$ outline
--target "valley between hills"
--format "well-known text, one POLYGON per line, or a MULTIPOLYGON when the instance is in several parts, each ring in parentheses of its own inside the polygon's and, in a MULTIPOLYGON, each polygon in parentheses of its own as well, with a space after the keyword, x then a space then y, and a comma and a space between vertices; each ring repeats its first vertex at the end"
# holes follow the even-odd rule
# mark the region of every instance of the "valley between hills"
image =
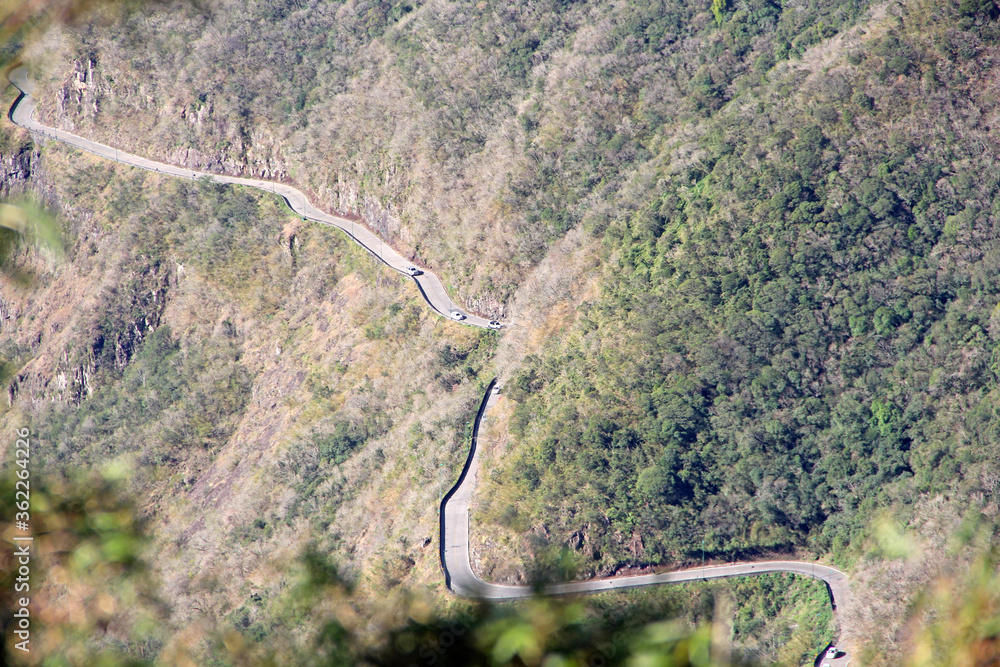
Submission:
POLYGON ((39 615, 67 631, 48 635, 50 655, 104 651, 159 662, 303 661, 388 664, 426 650, 445 659, 439 638, 450 619, 477 626, 462 650, 495 651, 528 626, 541 654, 511 652, 510 661, 581 660, 618 635, 639 652, 648 634, 619 631, 672 616, 680 620, 662 647, 703 646, 721 662, 803 664, 846 639, 852 664, 971 664, 990 653, 992 627, 960 619, 995 617, 996 441, 997 234, 995 165, 997 8, 989 2, 617 3, 219 2, 203 7, 182 3, 109 9, 39 31, 22 46, 38 106, 17 105, 0 138, 3 196, 27 210, 37 201, 60 222, 64 254, 16 243, 0 280, 0 358, 7 399, 0 414, 3 429, 30 425, 45 444, 44 469, 55 499, 84 484, 121 522, 119 541, 145 545, 120 560, 106 529, 53 528, 46 549, 57 554, 39 615), (732 562, 787 572, 481 609, 449 593, 518 598, 535 582, 585 580, 595 584, 553 584, 550 592, 675 580, 669 571, 743 573, 732 562), (825 584, 788 575, 821 562, 839 605, 834 617, 825 584), (454 545, 443 529, 449 520, 468 533, 454 545), (836 592, 847 575, 852 595, 836 592))

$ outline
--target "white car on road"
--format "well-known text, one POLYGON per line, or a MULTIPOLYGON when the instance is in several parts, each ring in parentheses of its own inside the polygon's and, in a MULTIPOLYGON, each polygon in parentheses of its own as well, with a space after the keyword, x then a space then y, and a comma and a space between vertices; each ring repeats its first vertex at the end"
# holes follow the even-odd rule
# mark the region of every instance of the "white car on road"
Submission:
POLYGON ((466 316, 457 310, 452 310, 449 314, 451 318, 457 321, 461 321, 467 318, 466 316))
POLYGON ((419 269, 413 266, 407 266, 404 270, 408 275, 413 276, 417 276, 422 275, 423 272, 419 269))

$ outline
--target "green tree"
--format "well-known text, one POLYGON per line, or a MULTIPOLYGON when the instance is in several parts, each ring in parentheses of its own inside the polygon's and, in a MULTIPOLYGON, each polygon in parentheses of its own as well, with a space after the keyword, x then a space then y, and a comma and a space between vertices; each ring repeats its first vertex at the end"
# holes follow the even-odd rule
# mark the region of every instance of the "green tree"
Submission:
POLYGON ((729 8, 729 4, 728 0, 712 0, 711 10, 715 18, 716 24, 721 25, 724 21, 725 14, 729 8))

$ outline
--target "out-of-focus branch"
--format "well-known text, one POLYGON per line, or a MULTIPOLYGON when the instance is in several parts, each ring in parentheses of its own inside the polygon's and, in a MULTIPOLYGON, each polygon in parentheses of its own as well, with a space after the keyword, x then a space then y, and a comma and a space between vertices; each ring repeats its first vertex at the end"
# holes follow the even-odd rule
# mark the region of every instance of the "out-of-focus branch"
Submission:
POLYGON ((0 203, 0 271, 15 279, 23 274, 13 264, 15 253, 19 248, 27 246, 43 250, 58 258, 63 255, 64 248, 58 222, 55 217, 36 202, 30 199, 21 199, 6 203, 0 203))

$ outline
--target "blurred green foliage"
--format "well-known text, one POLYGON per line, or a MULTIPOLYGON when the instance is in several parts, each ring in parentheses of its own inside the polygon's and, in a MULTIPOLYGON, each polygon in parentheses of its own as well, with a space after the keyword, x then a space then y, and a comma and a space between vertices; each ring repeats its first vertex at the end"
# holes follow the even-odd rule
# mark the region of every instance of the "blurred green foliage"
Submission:
MULTIPOLYGON (((512 604, 461 603, 446 611, 411 593, 382 599, 373 617, 356 597, 355 585, 322 550, 309 543, 289 568, 289 586, 271 600, 253 595, 202 640, 170 636, 170 609, 157 600, 156 581, 143 563, 144 528, 133 507, 122 499, 119 482, 130 474, 127 468, 111 465, 101 474, 62 476, 44 473, 33 463, 30 524, 34 538, 31 576, 32 664, 119 665, 188 664, 295 665, 526 665, 717 666, 755 663, 751 655, 733 652, 731 640, 776 616, 774 591, 793 589, 807 604, 791 626, 822 623, 829 612, 823 589, 783 574, 736 581, 731 593, 720 582, 703 589, 697 623, 669 619, 681 609, 647 591, 578 598, 535 598, 512 604), (612 598, 626 594, 634 604, 622 608, 612 598), (314 628, 305 633, 282 630, 295 627, 314 628)), ((911 634, 903 665, 953 667, 992 664, 1000 654, 1000 559, 995 546, 996 523, 972 515, 955 539, 978 553, 971 567, 942 575, 910 606, 911 634)), ((15 477, 12 465, 0 477, 0 533, 3 537, 0 577, 0 622, 4 631, 3 664, 23 664, 10 635, 16 567, 12 552, 15 477)), ((801 665, 826 645, 802 644, 802 630, 780 629, 771 639, 784 647, 778 662, 801 665)))
POLYGON ((18 261, 18 254, 29 249, 40 251, 57 260, 64 256, 64 243, 62 239, 60 224, 54 215, 36 200, 26 197, 18 197, 0 205, 0 270, 14 283, 23 287, 31 283, 34 272, 25 261, 18 261))
POLYGON ((44 471, 45 455, 35 433, 28 438, 30 455, 28 468, 6 464, 0 478, 0 625, 4 637, 0 659, 3 664, 32 664, 127 665, 150 664, 165 639, 160 623, 168 610, 156 598, 155 585, 143 562, 144 528, 132 505, 122 497, 120 486, 121 470, 63 475, 44 471), (29 532, 15 529, 14 518, 19 509, 15 505, 16 470, 29 470, 30 502, 29 532), (30 652, 26 654, 14 647, 15 599, 22 597, 30 599, 30 652), (14 590, 19 563, 13 556, 14 548, 27 543, 11 541, 14 535, 31 534, 28 590, 14 590))

